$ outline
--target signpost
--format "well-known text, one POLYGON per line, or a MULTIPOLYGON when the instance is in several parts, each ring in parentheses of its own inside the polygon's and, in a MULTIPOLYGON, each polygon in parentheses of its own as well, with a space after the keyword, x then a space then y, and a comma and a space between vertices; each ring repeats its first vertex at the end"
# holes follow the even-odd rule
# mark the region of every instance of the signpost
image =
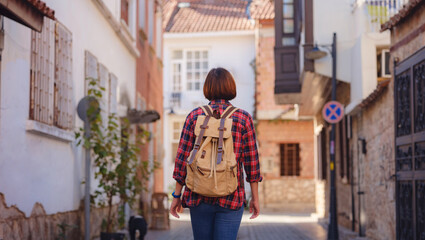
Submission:
POLYGON ((344 108, 342 104, 334 100, 326 103, 323 108, 322 115, 325 120, 332 125, 331 135, 330 140, 330 167, 331 183, 330 206, 330 219, 328 235, 328 239, 334 240, 339 238, 338 234, 337 217, 336 185, 335 178, 335 124, 342 120, 344 116, 344 108))
POLYGON ((341 103, 340 103, 336 101, 329 101, 329 102, 325 104, 322 111, 322 115, 323 117, 327 122, 332 124, 337 123, 342 120, 342 119, 344 116, 344 108, 341 103))
MULTIPOLYGON (((84 134, 85 138, 90 137, 90 121, 100 112, 99 103, 93 96, 87 96, 79 101, 77 108, 78 115, 80 119, 84 121, 84 134), (92 107, 96 111, 87 111, 92 107)), ((90 165, 91 161, 90 156, 90 149, 86 149, 85 152, 85 194, 84 206, 85 214, 85 240, 90 240, 90 165)))

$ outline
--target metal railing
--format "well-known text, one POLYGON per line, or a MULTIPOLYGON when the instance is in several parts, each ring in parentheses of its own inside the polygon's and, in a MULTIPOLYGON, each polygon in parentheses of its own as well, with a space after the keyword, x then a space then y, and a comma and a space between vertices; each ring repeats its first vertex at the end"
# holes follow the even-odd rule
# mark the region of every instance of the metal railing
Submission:
POLYGON ((388 21, 391 17, 398 13, 403 7, 405 5, 410 1, 408 0, 364 0, 367 10, 369 21, 370 28, 372 32, 379 32, 381 28, 381 25, 388 21))

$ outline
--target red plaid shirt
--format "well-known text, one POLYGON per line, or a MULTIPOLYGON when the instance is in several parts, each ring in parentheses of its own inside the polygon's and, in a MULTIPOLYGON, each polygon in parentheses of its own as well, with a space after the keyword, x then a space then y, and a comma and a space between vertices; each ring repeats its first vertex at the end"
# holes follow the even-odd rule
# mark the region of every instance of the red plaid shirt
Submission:
MULTIPOLYGON (((237 210, 245 203, 245 191, 244 187, 242 165, 244 166, 247 176, 246 178, 247 182, 259 182, 263 180, 260 174, 259 158, 256 143, 256 137, 252 118, 249 113, 241 109, 239 109, 232 114, 233 121, 232 128, 232 133, 236 158, 238 165, 238 188, 233 194, 222 197, 206 197, 193 192, 186 187, 183 194, 182 203, 183 207, 193 207, 199 205, 201 201, 207 203, 215 205, 216 204, 222 207, 237 210)), ((186 171, 186 162, 194 145, 196 137, 194 131, 198 115, 206 115, 200 107, 193 110, 187 117, 183 127, 181 135, 175 163, 175 167, 173 177, 180 185, 185 185, 186 171)), ((213 110, 217 110, 222 114, 225 109, 231 105, 228 101, 222 100, 214 100, 209 103, 213 110)))

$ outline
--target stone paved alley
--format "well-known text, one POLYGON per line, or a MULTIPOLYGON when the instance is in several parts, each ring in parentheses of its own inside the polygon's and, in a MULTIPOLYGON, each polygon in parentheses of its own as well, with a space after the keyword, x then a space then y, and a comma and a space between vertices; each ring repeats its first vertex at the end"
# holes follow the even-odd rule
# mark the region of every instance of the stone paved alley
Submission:
MULTIPOLYGON (((237 240, 282 240, 317 240, 326 239, 327 234, 325 229, 317 223, 317 219, 309 214, 284 214, 271 211, 264 211, 256 220, 248 220, 251 215, 248 211, 245 211, 242 221, 237 240)), ((186 208, 184 213, 180 214, 180 220, 170 216, 171 224, 171 229, 166 231, 150 230, 148 234, 145 238, 147 240, 188 240, 193 239, 188 210, 186 208)))

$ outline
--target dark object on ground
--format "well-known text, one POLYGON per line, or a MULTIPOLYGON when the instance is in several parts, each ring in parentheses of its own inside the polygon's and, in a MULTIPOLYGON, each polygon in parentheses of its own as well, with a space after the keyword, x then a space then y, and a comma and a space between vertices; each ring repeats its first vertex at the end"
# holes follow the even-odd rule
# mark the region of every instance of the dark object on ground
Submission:
POLYGON ((129 220, 129 228, 130 240, 136 240, 136 231, 139 231, 139 240, 143 240, 145 236, 147 233, 147 223, 143 217, 141 216, 131 216, 129 220))
POLYGON ((101 232, 101 234, 100 239, 103 240, 123 240, 125 238, 125 234, 121 233, 111 233, 101 232))

